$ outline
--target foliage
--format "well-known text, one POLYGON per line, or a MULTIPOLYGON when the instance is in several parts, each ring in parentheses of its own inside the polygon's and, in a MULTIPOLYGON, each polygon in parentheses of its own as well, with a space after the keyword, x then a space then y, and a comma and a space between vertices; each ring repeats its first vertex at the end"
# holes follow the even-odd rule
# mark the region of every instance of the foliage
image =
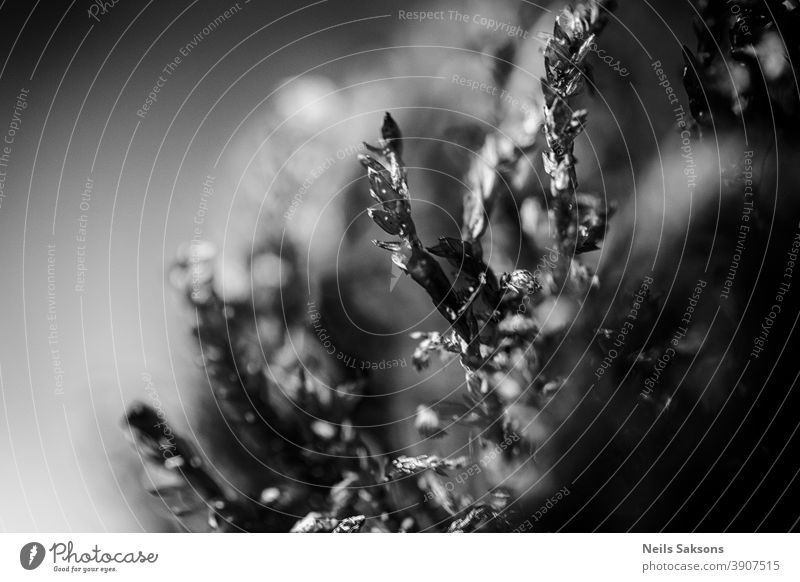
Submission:
MULTIPOLYGON (((368 432, 354 427, 353 416, 362 399, 365 379, 360 373, 334 370, 312 352, 302 356, 318 364, 309 369, 286 343, 313 345, 317 338, 307 324, 302 306, 284 301, 301 282, 291 247, 271 240, 255 254, 279 261, 286 276, 274 288, 262 290, 254 302, 223 300, 214 285, 215 275, 211 263, 191 254, 175 269, 197 318, 196 335, 216 407, 248 457, 243 463, 256 466, 243 488, 235 488, 213 472, 212 464, 143 404, 134 406, 126 417, 144 457, 155 471, 180 477, 152 491, 168 501, 178 519, 199 506, 207 511, 211 530, 321 532, 345 533, 395 531, 511 531, 521 519, 510 508, 512 491, 504 487, 491 488, 477 501, 442 484, 483 456, 499 450, 506 477, 529 463, 540 442, 531 426, 547 403, 560 392, 575 393, 577 380, 565 381, 571 362, 558 362, 557 353, 567 336, 567 326, 546 326, 539 308, 556 297, 579 306, 589 302, 600 281, 580 256, 601 247, 614 208, 597 194, 579 189, 574 146, 589 120, 587 109, 575 109, 575 99, 592 83, 588 65, 590 52, 616 3, 600 0, 561 11, 545 47, 542 114, 519 132, 516 142, 498 130, 485 135, 466 173, 460 238, 443 236, 427 247, 415 225, 402 129, 389 112, 384 117, 378 145, 368 145, 360 158, 374 203, 368 209, 369 218, 391 239, 372 242, 391 254, 391 260, 423 290, 446 323, 445 331, 415 331, 411 336, 420 341, 411 358, 418 371, 430 366, 432 356, 458 359, 464 371, 464 393, 455 401, 420 403, 415 425, 425 439, 440 438, 455 426, 466 427, 470 435, 470 457, 443 458, 436 455, 386 456, 368 432), (555 260, 546 268, 522 268, 497 274, 487 263, 484 236, 499 199, 516 183, 521 165, 540 152, 550 188, 544 199, 555 260), (440 260, 454 271, 449 277, 440 260)), ((698 132, 718 117, 743 115, 774 103, 787 118, 798 113, 780 99, 791 70, 777 65, 764 92, 724 85, 720 71, 726 58, 742 64, 748 71, 760 65, 759 47, 770 42, 776 18, 798 19, 791 1, 774 7, 780 14, 767 13, 760 3, 741 2, 740 16, 732 16, 722 2, 701 2, 697 54, 685 48, 684 84, 698 132), (743 18, 752 25, 756 39, 742 40, 743 18), (727 33, 728 57, 714 48, 727 33)), ((592 348, 594 363, 606 357, 622 314, 598 328, 590 318, 577 322, 577 334, 592 348)), ((636 337, 621 350, 616 366, 648 367, 669 337, 636 337)), ((511 40, 498 49, 492 73, 499 89, 507 82, 518 47, 511 40)), ((657 298, 645 295, 640 321, 650 324, 657 309, 657 298)))

